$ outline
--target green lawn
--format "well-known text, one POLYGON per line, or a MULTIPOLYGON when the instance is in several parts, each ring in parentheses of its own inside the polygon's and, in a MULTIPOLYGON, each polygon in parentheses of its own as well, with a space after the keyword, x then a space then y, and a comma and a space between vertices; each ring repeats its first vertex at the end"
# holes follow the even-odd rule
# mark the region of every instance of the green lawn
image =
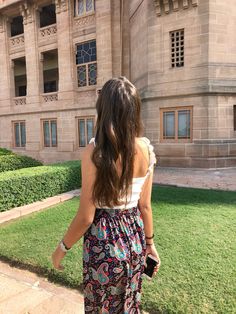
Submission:
MULTIPOLYGON (((142 303, 142 308, 151 313, 236 313, 236 285, 235 281, 236 269, 236 248, 235 241, 236 219, 236 193, 232 192, 213 191, 167 187, 153 186, 153 207, 156 245, 159 252, 162 263, 160 270, 155 279, 151 282, 145 280, 143 288, 142 303)), ((73 287, 81 287, 82 275, 82 240, 76 244, 64 259, 65 271, 61 272, 56 271, 51 268, 50 255, 66 230, 78 207, 79 199, 75 198, 60 205, 52 207, 45 211, 33 214, 12 223, 7 224, 0 229, 0 258, 35 271, 46 276, 51 280, 73 287)))

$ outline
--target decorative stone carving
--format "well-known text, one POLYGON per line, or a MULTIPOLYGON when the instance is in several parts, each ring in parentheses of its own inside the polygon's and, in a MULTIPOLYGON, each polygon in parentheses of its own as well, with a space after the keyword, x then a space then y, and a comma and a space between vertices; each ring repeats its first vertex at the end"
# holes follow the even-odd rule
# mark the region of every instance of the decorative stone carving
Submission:
POLYGON ((54 25, 50 25, 42 28, 41 27, 39 31, 40 39, 44 39, 54 35, 57 33, 57 26, 56 24, 52 24, 54 25))
POLYGON ((58 96, 57 92, 52 92, 54 93, 49 93, 41 95, 43 96, 43 101, 46 102, 56 101, 58 100, 58 96))
POLYGON ((179 9, 179 0, 172 0, 173 7, 173 11, 178 11, 179 9))
POLYGON ((26 97, 24 96, 22 97, 15 97, 14 100, 15 105, 26 105, 26 97))
POLYGON ((95 26, 95 15, 93 14, 91 15, 86 16, 77 18, 74 19, 74 24, 77 26, 83 27, 88 25, 92 25, 94 24, 95 26))
POLYGON ((25 47, 24 46, 24 34, 22 34, 12 37, 9 38, 10 45, 10 49, 21 48, 25 47))
POLYGON ((161 5, 160 0, 154 0, 154 4, 156 9, 156 12, 157 16, 161 16, 161 5))
POLYGON ((169 0, 163 0, 164 9, 165 13, 169 13, 170 11, 170 7, 169 0))
POLYGON ((70 1, 66 0, 55 0, 56 12, 56 14, 60 14, 61 12, 69 10, 68 9, 68 2, 70 1))
POLYGON ((23 17, 23 24, 26 25, 29 23, 32 23, 33 21, 34 12, 32 12, 36 9, 37 5, 36 6, 34 5, 29 4, 28 1, 25 1, 24 3, 20 5, 20 12, 23 17))
POLYGON ((190 6, 189 5, 188 0, 183 0, 183 8, 186 9, 190 6))
POLYGON ((198 6, 198 0, 192 0, 192 6, 198 6))
POLYGON ((157 16, 160 16, 165 13, 167 14, 171 12, 172 11, 177 11, 180 9, 179 2, 181 1, 183 9, 187 9, 189 8, 198 6, 198 0, 154 0, 154 5, 156 9, 156 12, 157 16))

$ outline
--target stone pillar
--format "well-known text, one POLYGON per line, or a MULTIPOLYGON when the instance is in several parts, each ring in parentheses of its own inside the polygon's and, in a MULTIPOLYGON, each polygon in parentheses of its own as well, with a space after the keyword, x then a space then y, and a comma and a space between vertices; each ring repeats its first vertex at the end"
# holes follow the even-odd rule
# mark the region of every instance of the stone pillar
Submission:
POLYGON ((111 20, 112 24, 112 75, 115 77, 120 76, 122 72, 122 38, 121 29, 122 25, 121 20, 121 14, 122 10, 121 1, 112 0, 111 2, 112 6, 112 16, 111 20))
POLYGON ((0 44, 1 42, 0 49, 0 67, 1 71, 0 88, 0 107, 6 107, 10 108, 11 98, 11 79, 10 77, 11 73, 11 69, 9 60, 9 56, 7 26, 7 19, 4 15, 0 15, 0 44))
POLYGON ((57 29, 58 51, 59 88, 58 97, 60 99, 73 99, 74 90, 75 88, 74 68, 75 60, 74 50, 72 45, 71 30, 71 13, 73 9, 70 6, 70 1, 64 0, 55 0, 56 9, 57 29))
POLYGON ((121 3, 121 47, 122 53, 121 51, 122 59, 122 65, 121 69, 122 75, 128 77, 126 78, 131 79, 130 68, 131 63, 130 62, 130 31, 129 16, 130 2, 128 1, 122 0, 121 3))
POLYGON ((111 27, 111 0, 96 0, 96 34, 97 56, 97 63, 98 71, 97 84, 100 88, 106 81, 112 77, 112 50, 111 27))
POLYGON ((36 19, 36 11, 37 7, 35 5, 31 4, 26 0, 20 7, 20 11, 23 17, 24 30, 25 48, 26 67, 27 83, 27 103, 31 104, 40 102, 40 94, 41 90, 40 81, 40 75, 42 75, 39 70, 39 65, 38 42, 38 27, 36 19))

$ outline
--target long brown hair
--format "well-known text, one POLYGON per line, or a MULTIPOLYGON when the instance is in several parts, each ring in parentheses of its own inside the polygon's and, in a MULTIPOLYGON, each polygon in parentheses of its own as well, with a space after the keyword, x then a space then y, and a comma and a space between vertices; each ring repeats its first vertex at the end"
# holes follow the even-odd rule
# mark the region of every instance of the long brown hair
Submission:
POLYGON ((141 107, 141 100, 137 90, 133 84, 129 80, 124 77, 109 79, 102 88, 96 103, 97 115, 95 142, 96 144, 92 156, 92 160, 97 169, 97 174, 93 189, 93 201, 101 207, 102 205, 110 207, 120 205, 119 198, 127 197, 133 176, 133 170, 135 147, 135 137, 141 136, 142 128, 142 124, 140 115, 141 107), (119 177, 116 167, 116 162, 120 157, 121 165, 121 174, 119 177))

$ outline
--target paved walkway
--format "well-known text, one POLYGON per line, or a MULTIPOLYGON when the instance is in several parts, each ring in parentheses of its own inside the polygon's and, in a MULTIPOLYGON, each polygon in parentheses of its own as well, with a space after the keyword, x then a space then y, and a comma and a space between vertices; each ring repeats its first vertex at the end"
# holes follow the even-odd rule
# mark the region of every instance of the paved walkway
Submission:
POLYGON ((210 169, 200 169, 178 168, 160 168, 156 167, 154 175, 154 183, 165 185, 172 185, 182 187, 188 187, 208 189, 214 189, 223 190, 236 191, 236 167, 232 168, 210 169))
MULTIPOLYGON (((0 262, 0 314, 76 314, 80 314, 84 313, 83 306, 83 296, 76 290, 69 289, 49 282, 46 279, 28 271, 14 268, 5 263, 0 262)), ((236 191, 236 168, 224 169, 219 169, 201 170, 197 169, 161 168, 156 168, 154 175, 154 183, 165 185, 190 187, 211 189, 215 189, 236 191)), ((81 192, 78 190, 73 191, 49 198, 43 201, 13 209, 6 212, 0 213, 0 224, 8 222, 12 220, 33 212, 38 211, 66 200, 78 195, 81 192)))
POLYGON ((0 261, 0 313, 3 314, 74 314, 80 314, 84 313, 83 296, 77 291, 54 284, 50 283, 44 278, 40 277, 35 274, 25 270, 14 268, 0 261))

